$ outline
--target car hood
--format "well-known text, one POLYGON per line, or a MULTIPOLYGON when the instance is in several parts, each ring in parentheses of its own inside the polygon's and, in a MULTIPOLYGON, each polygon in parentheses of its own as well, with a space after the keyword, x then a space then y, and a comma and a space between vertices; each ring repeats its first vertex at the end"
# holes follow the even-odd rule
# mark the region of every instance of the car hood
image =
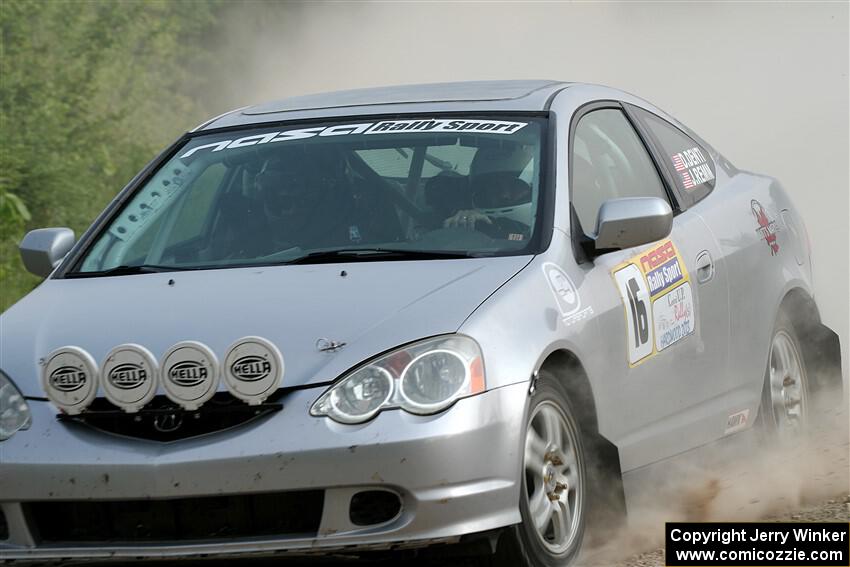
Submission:
POLYGON ((73 279, 49 279, 0 317, 0 367, 28 397, 44 397, 39 378, 39 361, 56 348, 71 345, 85 349, 100 363, 111 348, 123 343, 136 343, 146 347, 158 357, 177 341, 194 340, 207 344, 221 361, 229 345, 243 336, 261 336, 275 343, 283 354, 285 367, 283 387, 327 383, 362 361, 397 346, 425 337, 455 332, 474 309, 530 261, 529 256, 491 258, 308 265, 194 271, 73 279), (347 343, 337 352, 320 352, 316 345, 320 339, 347 343))

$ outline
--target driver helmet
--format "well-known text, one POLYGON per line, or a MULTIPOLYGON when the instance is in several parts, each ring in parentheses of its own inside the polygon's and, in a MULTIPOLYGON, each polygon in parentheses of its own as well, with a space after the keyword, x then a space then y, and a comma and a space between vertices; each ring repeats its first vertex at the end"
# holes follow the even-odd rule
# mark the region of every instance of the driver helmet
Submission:
POLYGON ((494 172, 478 176, 472 180, 472 197, 474 206, 484 214, 494 219, 505 218, 530 226, 532 221, 533 214, 532 191, 529 184, 508 172, 494 172))
POLYGON ((255 184, 259 198, 262 202, 266 216, 271 221, 278 221, 311 215, 339 184, 339 176, 335 175, 340 166, 327 156, 318 155, 314 152, 296 151, 280 153, 265 161, 261 169, 255 176, 255 184))
POLYGON ((530 185, 519 178, 532 159, 532 152, 530 148, 521 144, 504 144, 499 147, 491 148, 480 148, 470 166, 471 190, 473 206, 493 219, 506 218, 530 226, 534 214, 533 193, 530 185))

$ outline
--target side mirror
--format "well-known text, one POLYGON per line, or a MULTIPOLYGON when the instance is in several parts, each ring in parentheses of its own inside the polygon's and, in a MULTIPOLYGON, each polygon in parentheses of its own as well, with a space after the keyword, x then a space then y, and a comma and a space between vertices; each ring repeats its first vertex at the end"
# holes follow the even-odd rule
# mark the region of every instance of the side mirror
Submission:
POLYGON ((48 228, 34 230, 27 233, 19 245, 22 261, 29 272, 42 277, 47 277, 68 253, 71 249, 75 240, 75 233, 70 228, 48 228))
POLYGON ((595 251, 631 248, 659 240, 669 235, 672 229, 673 213, 667 201, 656 197, 642 197, 638 198, 624 198, 608 200, 601 205, 598 214, 594 247, 595 251))

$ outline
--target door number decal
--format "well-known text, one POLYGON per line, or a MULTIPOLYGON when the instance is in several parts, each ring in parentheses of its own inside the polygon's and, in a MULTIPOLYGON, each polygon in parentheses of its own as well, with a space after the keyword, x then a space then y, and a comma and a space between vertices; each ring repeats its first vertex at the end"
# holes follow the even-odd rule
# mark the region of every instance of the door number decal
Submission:
POLYGON ((650 298, 648 288, 643 275, 635 264, 628 264, 613 274, 623 301, 626 319, 626 329, 629 358, 629 363, 634 364, 652 354, 651 334, 649 321, 650 313, 649 304, 650 298))
POLYGON ((634 366, 692 334, 695 327, 695 310, 689 275, 682 259, 672 240, 666 240, 613 268, 612 274, 623 303, 626 322, 626 339, 629 366, 634 366))

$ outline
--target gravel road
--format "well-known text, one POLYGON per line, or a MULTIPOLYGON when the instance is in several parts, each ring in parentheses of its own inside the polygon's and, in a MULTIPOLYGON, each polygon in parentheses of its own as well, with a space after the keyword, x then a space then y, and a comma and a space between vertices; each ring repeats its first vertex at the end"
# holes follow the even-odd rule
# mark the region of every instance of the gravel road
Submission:
POLYGON ((850 442, 847 407, 840 407, 821 414, 807 436, 792 447, 769 446, 756 435, 722 447, 711 462, 673 470, 669 476, 658 479, 658 489, 648 495, 646 507, 631 514, 629 528, 617 535, 609 536, 604 544, 594 549, 586 549, 580 567, 664 566, 664 522, 669 521, 705 522, 710 521, 785 521, 804 522, 827 521, 850 522, 850 442))
MULTIPOLYGON (((633 554, 625 555, 617 553, 610 548, 602 551, 589 551, 581 562, 581 567, 665 567, 663 545, 653 544, 653 540, 660 542, 663 537, 663 523, 659 529, 657 540, 645 539, 643 545, 626 536, 621 540, 627 543, 626 549, 644 549, 633 554)), ((850 494, 845 494, 800 510, 766 517, 764 521, 819 522, 850 522, 850 494)))

